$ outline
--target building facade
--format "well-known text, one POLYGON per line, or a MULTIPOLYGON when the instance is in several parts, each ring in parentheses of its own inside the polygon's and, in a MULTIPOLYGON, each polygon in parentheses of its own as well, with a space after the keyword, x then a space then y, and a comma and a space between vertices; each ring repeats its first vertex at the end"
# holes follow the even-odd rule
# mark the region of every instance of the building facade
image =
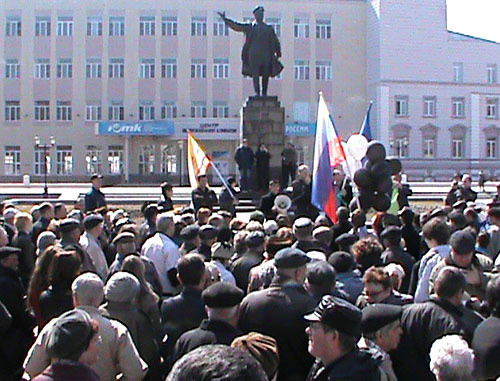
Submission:
MULTIPOLYGON (((50 181, 74 181, 87 179, 90 173, 101 172, 113 181, 141 182, 168 179, 175 183, 185 182, 186 130, 193 130, 224 174, 234 174, 236 170, 232 157, 241 137, 240 109, 253 90, 251 80, 242 77, 240 56, 244 38, 242 34, 228 30, 217 16, 216 11, 224 11, 232 19, 249 21, 254 4, 243 0, 174 0, 168 1, 146 0, 50 0, 4 0, 0 6, 0 103, 4 108, 0 121, 0 152, 5 162, 0 168, 0 180, 16 181, 25 173, 40 179, 47 169, 50 181), (56 141, 47 151, 41 147, 52 140, 56 141)), ((456 171, 487 169, 489 176, 497 176, 498 138, 500 44, 449 32, 446 27, 446 0, 267 0, 262 2, 267 22, 274 27, 282 45, 284 70, 279 78, 270 80, 269 94, 278 96, 286 111, 287 132, 284 141, 293 141, 299 150, 299 161, 311 163, 317 94, 322 91, 329 103, 340 135, 345 139, 359 128, 370 100, 374 100, 372 123, 374 134, 385 143, 392 153, 401 157, 410 179, 447 178, 456 171)))

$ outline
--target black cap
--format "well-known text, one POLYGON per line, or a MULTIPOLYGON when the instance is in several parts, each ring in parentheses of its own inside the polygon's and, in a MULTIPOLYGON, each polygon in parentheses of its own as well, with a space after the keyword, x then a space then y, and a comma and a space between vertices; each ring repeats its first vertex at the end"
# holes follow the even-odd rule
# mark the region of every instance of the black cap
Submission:
POLYGON ((263 232, 259 231, 254 231, 252 232, 246 236, 245 241, 246 245, 250 248, 255 248, 261 246, 265 241, 265 235, 263 232))
POLYGON ((253 13, 254 14, 258 12, 264 12, 264 7, 262 6, 256 6, 258 7, 254 8, 253 13))
POLYGON ((367 334, 374 333, 387 325, 396 321, 400 319, 402 314, 402 308, 401 306, 385 304, 374 304, 366 307, 362 310, 361 330, 363 334, 367 334))
POLYGON ((359 308, 358 308, 349 302, 343 299, 329 295, 325 295, 322 299, 314 311, 314 312, 304 317, 305 320, 311 322, 319 322, 347 335, 354 337, 359 337, 361 333, 361 322, 362 314, 359 308))
POLYGON ((95 180, 96 179, 101 179, 103 178, 102 174, 93 174, 91 177, 91 181, 95 180))
POLYGON ((429 219, 437 217, 442 217, 446 216, 446 212, 441 208, 437 208, 433 210, 429 216, 429 219))
POLYGON ((212 225, 206 224, 207 225, 202 225, 199 229, 198 234, 201 239, 212 239, 217 237, 218 232, 218 228, 212 225))
POLYGON ((307 256, 305 252, 297 248, 286 248, 278 251, 274 257, 275 263, 275 268, 297 268, 302 266, 308 263, 311 259, 307 256))
POLYGON ((401 228, 397 226, 391 225, 386 228, 382 231, 381 236, 382 239, 386 239, 390 241, 396 240, 400 240, 402 235, 401 228))
POLYGON ((457 200, 452 206, 453 209, 459 209, 464 208, 464 210, 467 206, 467 204, 465 200, 457 200))
POLYGON ((351 271, 355 265, 355 261, 353 255, 350 253, 342 251, 338 251, 333 253, 332 253, 328 259, 328 261, 335 269, 337 273, 341 273, 351 271))
POLYGON ((129 232, 123 232, 119 234, 113 239, 112 243, 116 245, 116 244, 127 243, 135 242, 135 236, 133 233, 129 232))
POLYGON ((212 308, 228 308, 236 306, 241 302, 244 296, 244 292, 239 288, 227 282, 218 282, 205 289, 202 293, 202 297, 203 301, 207 307, 212 308))
POLYGON ((103 217, 101 215, 97 214, 93 214, 86 216, 83 221, 83 223, 85 230, 89 230, 97 226, 104 221, 103 217))
POLYGON ((452 249, 456 254, 460 255, 469 254, 474 252, 476 240, 473 234, 467 231, 462 230, 458 230, 451 235, 450 240, 450 245, 452 249))
POLYGON ((250 214, 249 221, 256 221, 261 223, 262 224, 263 224, 265 220, 265 216, 263 212, 259 210, 256 210, 250 214))
POLYGON ((71 218, 66 218, 61 221, 60 226, 60 231, 63 233, 67 233, 80 228, 80 223, 78 220, 71 218))
POLYGON ((350 233, 343 233, 335 239, 335 243, 340 246, 350 246, 354 244, 358 239, 359 238, 355 235, 350 233))
POLYGON ((5 246, 0 248, 0 260, 8 257, 11 255, 18 255, 21 253, 21 249, 15 247, 5 246))
POLYGON ((184 227, 180 232, 180 237, 184 240, 191 240, 197 237, 199 230, 199 226, 195 224, 194 224, 184 227))

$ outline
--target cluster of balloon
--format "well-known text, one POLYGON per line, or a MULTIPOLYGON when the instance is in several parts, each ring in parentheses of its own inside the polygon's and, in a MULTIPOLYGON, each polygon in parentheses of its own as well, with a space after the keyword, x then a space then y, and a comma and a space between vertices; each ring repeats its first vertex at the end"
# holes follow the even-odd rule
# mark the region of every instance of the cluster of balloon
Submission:
POLYGON ((367 159, 362 168, 357 169, 354 175, 353 179, 359 190, 359 196, 351 202, 351 209, 357 209, 359 205, 365 211, 372 207, 377 211, 383 212, 388 210, 391 206, 392 186, 393 185, 391 176, 400 172, 402 168, 400 160, 396 158, 386 158, 386 151, 384 145, 380 142, 375 140, 368 143, 365 157, 367 159))

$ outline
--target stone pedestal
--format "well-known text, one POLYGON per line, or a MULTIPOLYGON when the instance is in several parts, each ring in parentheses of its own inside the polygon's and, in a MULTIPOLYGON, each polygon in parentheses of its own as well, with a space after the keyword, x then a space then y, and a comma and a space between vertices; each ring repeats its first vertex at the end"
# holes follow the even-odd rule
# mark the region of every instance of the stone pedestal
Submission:
POLYGON ((266 144, 271 155, 270 168, 270 172, 271 178, 280 177, 281 169, 281 153, 284 147, 285 135, 285 109, 281 105, 277 96, 250 96, 247 100, 243 108, 243 137, 247 139, 254 152, 256 152, 260 143, 266 144))

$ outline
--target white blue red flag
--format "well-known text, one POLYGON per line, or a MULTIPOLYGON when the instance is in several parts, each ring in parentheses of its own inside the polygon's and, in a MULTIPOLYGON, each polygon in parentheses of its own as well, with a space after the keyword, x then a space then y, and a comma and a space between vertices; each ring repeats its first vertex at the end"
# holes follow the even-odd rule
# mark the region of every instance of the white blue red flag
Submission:
POLYGON ((370 118, 370 114, 373 103, 371 100, 368 109, 361 127, 360 134, 365 136, 368 141, 371 141, 373 138, 371 130, 370 118))
POLYGON ((314 206, 323 211, 333 222, 337 222, 336 211, 338 206, 338 202, 333 184, 332 172, 335 167, 346 161, 346 155, 342 146, 340 137, 338 135, 332 118, 329 112, 328 107, 321 92, 320 91, 319 98, 316 134, 315 139, 314 156, 312 174, 312 196, 311 201, 314 206))

